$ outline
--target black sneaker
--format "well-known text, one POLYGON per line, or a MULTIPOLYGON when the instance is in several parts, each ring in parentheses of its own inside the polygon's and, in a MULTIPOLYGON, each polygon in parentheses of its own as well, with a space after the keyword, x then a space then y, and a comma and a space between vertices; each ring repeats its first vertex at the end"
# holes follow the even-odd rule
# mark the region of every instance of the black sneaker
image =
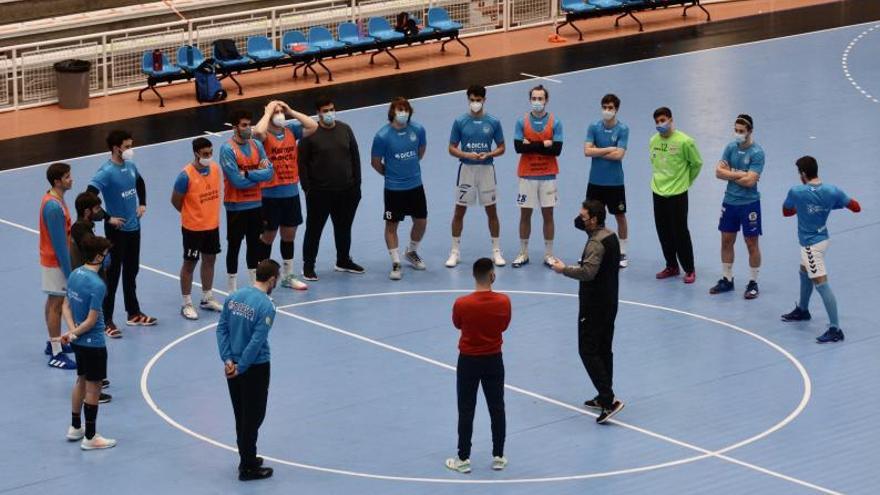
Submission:
POLYGON ((342 261, 337 261, 335 268, 336 271, 343 272, 358 274, 364 274, 365 270, 362 266, 358 265, 349 258, 349 259, 342 261))
POLYGON ((843 331, 836 327, 830 327, 823 335, 817 337, 816 342, 820 344, 828 343, 832 343, 844 340, 844 336, 843 331))
POLYGON ((795 309, 789 313, 785 314, 781 316, 782 321, 788 322, 797 321, 808 321, 812 318, 808 310, 804 310, 800 308, 796 305, 795 309))
POLYGON ((268 478, 273 475, 273 469, 270 467, 252 467, 241 470, 238 477, 240 481, 244 481, 259 480, 268 478))
POLYGON ((303 279, 309 281, 318 281, 319 279, 314 269, 314 265, 304 265, 302 273, 303 279))
MULTIPOLYGON (((264 462, 263 458, 257 455, 256 460, 256 467, 262 467, 264 462)), ((246 469, 242 466, 240 464, 238 469, 240 473, 246 469)))
POLYGON ((102 390, 103 389, 105 389, 109 387, 110 385, 110 381, 107 379, 103 379, 101 383, 102 390))
POLYGON ((602 407, 598 399, 598 397, 591 399, 584 402, 584 406, 588 408, 598 409, 602 409, 602 407))
POLYGON ((759 290, 758 285, 756 281, 752 280, 748 284, 744 294, 744 299, 751 300, 757 298, 759 294, 759 290))
POLYGON ((596 419, 597 424, 603 424, 610 419, 624 408, 623 402, 615 400, 610 409, 603 409, 600 415, 596 419))
POLYGON ((99 396, 99 403, 102 404, 108 403, 112 401, 112 395, 101 392, 99 396))
POLYGON ((723 277, 709 290, 710 294, 718 294, 728 292, 734 290, 734 283, 733 279, 729 280, 723 277))

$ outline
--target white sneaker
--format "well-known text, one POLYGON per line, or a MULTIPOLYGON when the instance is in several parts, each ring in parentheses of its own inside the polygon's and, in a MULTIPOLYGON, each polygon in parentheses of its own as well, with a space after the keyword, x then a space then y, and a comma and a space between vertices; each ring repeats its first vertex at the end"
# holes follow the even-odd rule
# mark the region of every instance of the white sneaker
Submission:
POLYGON ((622 268, 626 268, 628 265, 628 259, 626 254, 621 254, 619 262, 619 267, 622 268))
POLYGON ((494 264, 499 267, 502 267, 506 265, 506 261, 503 257, 500 249, 493 249, 492 254, 492 259, 494 264))
POLYGON ((459 263, 460 259, 460 255, 459 251, 455 250, 451 250, 449 257, 444 265, 449 268, 454 268, 459 263))
POLYGON ((224 306, 212 297, 207 299, 202 299, 200 303, 200 308, 205 310, 217 312, 221 312, 224 306))
POLYGON ((198 320, 199 316, 197 312, 191 303, 186 303, 181 308, 181 315, 185 318, 189 320, 198 320))
POLYGON ((527 254, 525 253, 521 253, 517 255, 512 264, 513 268, 519 268, 524 265, 529 263, 529 258, 527 254))
POLYGON ((401 280, 402 276, 402 272, 400 263, 393 263, 391 272, 390 273, 389 278, 392 280, 401 280))
POLYGON ((426 265, 419 255, 418 255, 416 251, 409 251, 405 253, 405 257, 410 264, 411 264, 414 269, 419 270, 426 270, 426 265))
POLYGON ((448 469, 461 473, 466 474, 471 472, 471 465, 470 460, 462 460, 456 457, 446 459, 445 464, 448 469))
POLYGON ((78 430, 70 425, 67 432, 66 437, 68 441, 78 441, 83 439, 85 432, 85 428, 81 426, 78 430))
POLYGON ((491 468, 496 471, 500 471, 504 469, 508 464, 508 460, 503 456, 494 456, 491 468))
POLYGON ((117 441, 114 439, 105 438, 96 433, 92 439, 82 438, 81 449, 84 450, 90 450, 107 449, 116 446, 117 441))
POLYGON ((544 264, 549 267, 552 267, 558 260, 556 257, 551 254, 549 254, 544 256, 544 264))
POLYGON ((296 290, 307 290, 309 285, 299 280, 291 274, 284 276, 281 282, 282 287, 290 288, 296 290))

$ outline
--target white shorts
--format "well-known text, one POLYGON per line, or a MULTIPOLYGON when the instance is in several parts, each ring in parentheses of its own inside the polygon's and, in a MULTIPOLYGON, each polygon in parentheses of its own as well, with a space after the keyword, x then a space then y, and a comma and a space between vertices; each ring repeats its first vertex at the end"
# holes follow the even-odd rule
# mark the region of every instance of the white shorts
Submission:
POLYGON ((455 192, 456 196, 455 201, 455 205, 467 206, 475 204, 479 198, 479 204, 485 206, 490 206, 496 204, 496 179, 494 165, 472 165, 460 164, 457 182, 455 192))
POLYGON ((811 246, 801 247, 801 253, 802 267, 804 267, 810 279, 815 279, 821 277, 827 276, 827 274, 824 257, 830 241, 826 240, 811 246))
POLYGON ((555 207, 558 201, 557 180, 553 179, 543 180, 519 178, 519 193, 517 197, 517 203, 520 208, 527 208, 532 209, 540 207, 542 208, 555 207))
POLYGON ((57 267, 47 267, 41 266, 42 276, 42 289, 46 294, 54 296, 66 296, 66 287, 67 281, 61 269, 57 267))

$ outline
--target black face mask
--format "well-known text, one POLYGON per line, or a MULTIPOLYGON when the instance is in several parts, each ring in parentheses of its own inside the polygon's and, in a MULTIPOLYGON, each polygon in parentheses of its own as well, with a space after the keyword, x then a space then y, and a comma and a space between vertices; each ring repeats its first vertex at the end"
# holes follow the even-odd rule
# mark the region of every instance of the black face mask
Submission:
POLYGON ((97 213, 92 212, 91 221, 96 222, 103 221, 107 216, 105 211, 102 207, 97 213))
POLYGON ((579 230, 586 231, 586 225, 583 219, 580 215, 579 215, 575 217, 574 222, 574 227, 579 230))

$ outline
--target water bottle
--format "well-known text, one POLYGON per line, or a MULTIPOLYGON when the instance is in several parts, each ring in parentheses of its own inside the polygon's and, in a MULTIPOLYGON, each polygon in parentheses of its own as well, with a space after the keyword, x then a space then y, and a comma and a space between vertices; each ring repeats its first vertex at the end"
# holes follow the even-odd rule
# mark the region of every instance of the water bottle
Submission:
POLYGON ((161 72, 163 68, 162 54, 159 49, 154 49, 152 53, 152 68, 154 72, 161 72))

